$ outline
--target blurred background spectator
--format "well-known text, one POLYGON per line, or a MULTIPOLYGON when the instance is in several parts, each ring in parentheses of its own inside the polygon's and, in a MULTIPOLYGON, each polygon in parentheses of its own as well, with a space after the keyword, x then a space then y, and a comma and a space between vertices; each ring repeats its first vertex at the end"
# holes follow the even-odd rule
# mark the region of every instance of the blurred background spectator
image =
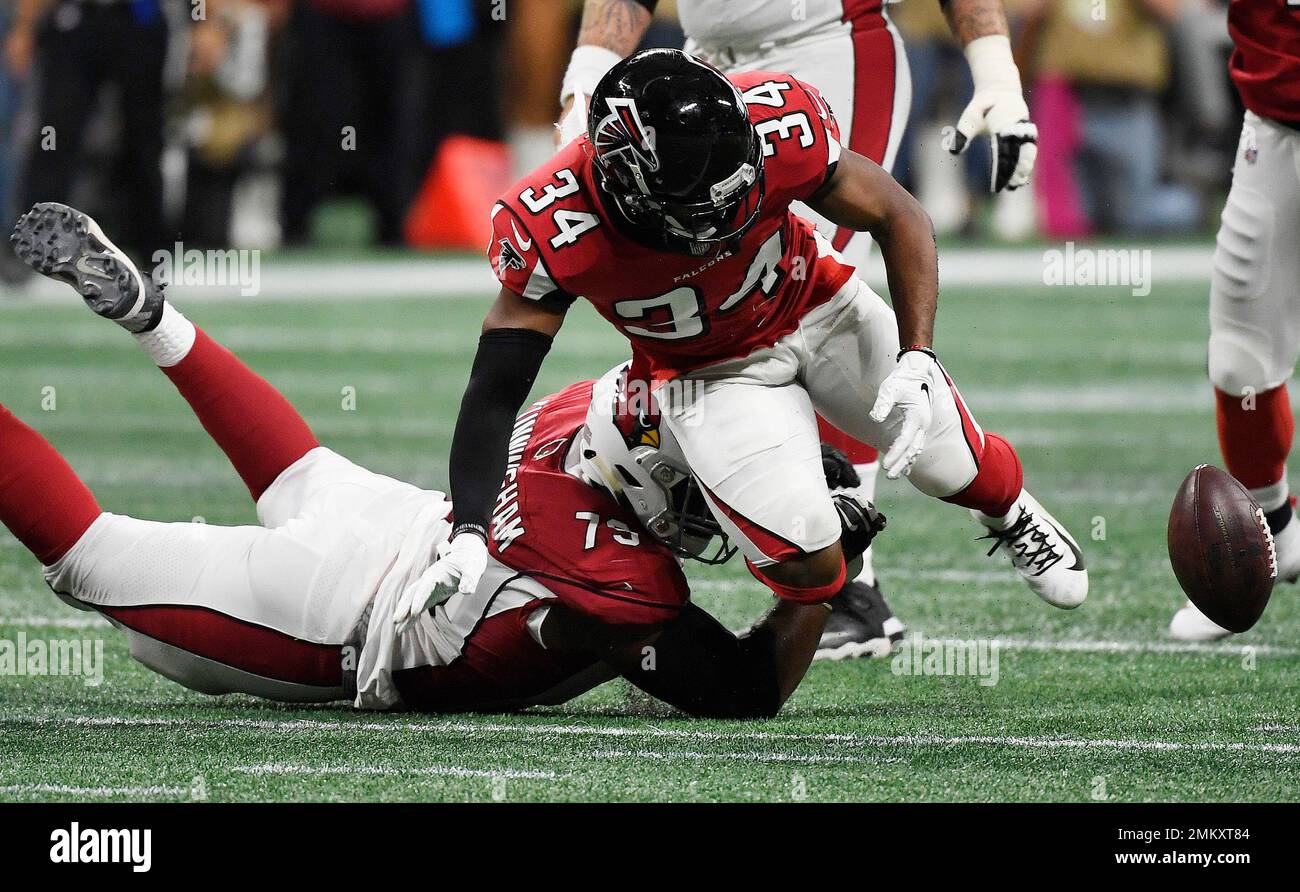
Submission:
MULTIPOLYGON (((284 158, 283 145, 276 132, 270 72, 272 40, 281 34, 290 9, 288 1, 227 0, 208 10, 208 18, 191 29, 188 68, 179 115, 187 165, 181 215, 184 238, 196 248, 221 247, 229 243, 275 244, 282 238, 276 215, 279 192, 275 168, 284 158), (243 230, 233 230, 236 202, 256 208, 255 213, 242 215, 246 224, 243 230)), ((285 164, 286 178, 294 168, 285 164)))
MULTIPOLYGON (((487 210, 498 192, 550 154, 560 81, 577 31, 581 0, 0 0, 5 66, 0 81, 0 201, 7 219, 38 199, 82 203, 144 254, 179 240, 203 247, 366 244, 478 250, 487 236, 487 210)), ((939 128, 954 119, 971 92, 968 71, 934 0, 907 0, 889 7, 907 41, 915 99, 895 173, 928 207, 940 231, 970 239, 1074 238, 1095 234, 1204 234, 1226 189, 1240 106, 1228 79, 1225 0, 1007 0, 1018 58, 1041 138, 1034 189, 992 199, 987 193, 985 144, 956 160, 939 147, 939 128)), ((663 0, 645 44, 681 46, 673 1, 663 0)))
MULTIPOLYGON (((16 202, 12 194, 16 175, 16 156, 11 148, 14 138, 14 124, 17 114, 25 70, 28 66, 19 48, 15 52, 13 61, 21 64, 11 65, 9 52, 0 61, 0 219, 11 220, 16 216, 16 202)), ((0 282, 15 284, 27 277, 26 266, 18 262, 6 251, 0 250, 0 282)), ((9 35, 14 11, 10 2, 2 2, 0 6, 0 34, 9 35)))
POLYGON ((126 245, 147 255, 166 242, 163 208, 162 160, 164 141, 164 69, 168 48, 169 24, 157 0, 16 0, 5 44, 6 61, 13 76, 30 80, 29 91, 35 104, 34 126, 17 138, 24 162, 23 173, 14 190, 22 207, 50 198, 73 202, 77 178, 87 160, 92 120, 106 91, 111 89, 116 110, 117 151, 114 168, 114 212, 106 215, 126 245))
POLYGON ((1200 220, 1199 202, 1191 188, 1165 180, 1166 136, 1160 105, 1172 78, 1167 29, 1180 15, 1183 0, 1039 0, 1027 9, 1022 53, 1034 84, 1031 112, 1040 129, 1040 171, 1036 181, 1045 232, 1052 237, 1085 236, 1097 231, 1131 234, 1189 230, 1200 220))
POLYGON ((285 93, 281 116, 288 151, 285 159, 283 217, 285 242, 292 245, 309 241, 311 214, 326 196, 341 191, 355 192, 367 198, 376 216, 376 242, 386 245, 401 244, 404 214, 414 189, 411 179, 419 131, 426 126, 417 85, 417 47, 422 37, 415 10, 407 0, 307 0, 293 4, 293 14, 286 34, 285 93))
POLYGON ((893 171, 897 179, 924 202, 939 233, 965 230, 972 222, 973 204, 988 191, 989 150, 986 140, 977 140, 957 163, 938 143, 942 126, 956 120, 974 93, 968 64, 938 2, 899 2, 891 13, 904 38, 912 78, 912 105, 893 171))

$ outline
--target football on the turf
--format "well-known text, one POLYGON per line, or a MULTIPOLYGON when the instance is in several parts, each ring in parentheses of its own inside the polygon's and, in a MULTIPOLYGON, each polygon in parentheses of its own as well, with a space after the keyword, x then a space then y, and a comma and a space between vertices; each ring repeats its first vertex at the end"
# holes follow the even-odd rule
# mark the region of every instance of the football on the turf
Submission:
POLYGON ((1202 464, 1191 471, 1182 484, 1173 503, 1168 526, 1168 551, 1175 575, 1188 598, 1212 621, 1233 632, 1244 632, 1255 624, 1267 605, 1276 578, 1277 566, 1274 544, 1263 513, 1253 497, 1237 480, 1218 468, 1202 464))

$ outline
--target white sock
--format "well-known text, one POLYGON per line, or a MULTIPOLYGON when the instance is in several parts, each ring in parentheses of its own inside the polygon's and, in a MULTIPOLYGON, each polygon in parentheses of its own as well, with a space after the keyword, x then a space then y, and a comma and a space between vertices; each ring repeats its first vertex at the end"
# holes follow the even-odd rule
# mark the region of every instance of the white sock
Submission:
POLYGON ((150 332, 133 335, 159 368, 168 368, 176 365, 187 356, 194 344, 196 337, 196 327, 169 303, 165 303, 158 326, 150 332))
POLYGON ((1281 507, 1289 500, 1290 496, 1288 481, 1285 473, 1279 482, 1267 487, 1250 490, 1251 494, 1256 500, 1265 513, 1269 513, 1281 507))

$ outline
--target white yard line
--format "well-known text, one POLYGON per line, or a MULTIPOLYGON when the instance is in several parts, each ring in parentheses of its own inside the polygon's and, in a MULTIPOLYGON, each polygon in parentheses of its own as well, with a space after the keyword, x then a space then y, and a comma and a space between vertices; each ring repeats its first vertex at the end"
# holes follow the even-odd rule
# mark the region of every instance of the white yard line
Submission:
MULTIPOLYGON (((1240 657, 1248 649, 1256 655, 1291 657, 1300 656, 1300 648, 1251 643, 1247 640, 1212 642, 1093 640, 1039 640, 1009 638, 993 640, 1003 649, 1074 653, 1139 653, 1162 654, 1206 654, 1240 657)), ((972 636, 955 636, 961 638, 968 638, 972 636)))
POLYGON ((600 751, 582 754, 583 759, 672 761, 676 760, 732 762, 775 764, 875 764, 898 761, 894 759, 884 759, 873 756, 863 757, 751 752, 731 753, 713 753, 690 751, 662 751, 639 749, 634 751, 624 750, 600 751))
POLYGON ((102 786, 90 787, 49 784, 18 784, 14 785, 0 786, 0 795, 47 794, 99 797, 134 796, 165 797, 190 796, 190 788, 161 786, 138 786, 116 787, 102 786))
POLYGON ((0 717, 0 724, 67 725, 86 727, 234 728, 282 733, 312 732, 449 734, 468 738, 503 735, 531 737, 581 737, 721 742, 742 741, 788 742, 853 747, 924 747, 979 746, 1068 750, 1199 751, 1300 755, 1300 743, 1236 742, 1183 742, 1159 740, 1009 736, 879 735, 743 730, 720 732, 653 726, 594 726, 582 725, 473 723, 461 721, 397 722, 313 720, 189 719, 161 719, 118 717, 32 717, 0 717))
POLYGON ((358 766, 317 766, 297 764, 270 763, 261 765, 239 766, 230 769, 237 773, 257 775, 361 775, 402 776, 407 775, 551 780, 561 777, 554 772, 511 769, 474 769, 457 766, 422 766, 406 768, 364 765, 358 766))

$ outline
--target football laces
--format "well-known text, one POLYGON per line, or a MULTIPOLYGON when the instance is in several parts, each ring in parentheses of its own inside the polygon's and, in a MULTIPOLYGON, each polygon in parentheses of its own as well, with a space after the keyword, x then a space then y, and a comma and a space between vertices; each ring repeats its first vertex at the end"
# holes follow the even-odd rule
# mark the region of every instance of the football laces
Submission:
POLYGON ((1264 513, 1260 505, 1255 505, 1254 512, 1257 524, 1263 533, 1267 544, 1270 568, 1270 577, 1276 580, 1278 573, 1278 563, 1275 542, 1264 513))

